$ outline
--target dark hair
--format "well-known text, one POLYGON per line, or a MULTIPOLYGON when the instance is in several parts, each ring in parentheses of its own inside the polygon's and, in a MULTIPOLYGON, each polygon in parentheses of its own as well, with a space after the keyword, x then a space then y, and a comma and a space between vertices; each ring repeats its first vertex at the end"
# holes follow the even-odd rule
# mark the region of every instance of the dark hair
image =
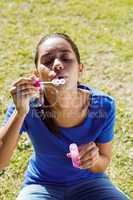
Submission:
POLYGON ((74 51, 75 54, 78 62, 80 65, 80 56, 79 51, 77 46, 73 41, 67 34, 61 33, 53 33, 53 34, 42 37, 38 44, 37 44, 35 56, 34 63, 35 61, 35 65, 37 68, 38 56, 39 50, 39 46, 45 41, 50 38, 58 37, 61 38, 65 39, 71 46, 73 51, 74 51))
MULTIPOLYGON (((37 112, 42 120, 50 131, 54 134, 54 135, 59 136, 60 134, 59 128, 55 122, 53 117, 50 117, 53 115, 45 115, 45 113, 52 113, 51 109, 50 108, 49 103, 46 98, 44 94, 45 104, 45 105, 41 107, 36 108, 37 112)), ((39 47, 43 42, 50 38, 52 38, 57 37, 65 39, 71 46, 73 51, 74 51, 75 54, 78 62, 80 65, 80 56, 79 51, 76 45, 73 41, 67 34, 61 33, 53 33, 53 34, 42 37, 38 44, 37 45, 36 49, 35 58, 34 60, 36 68, 37 68, 38 59, 39 47)))
POLYGON ((46 98, 47 97, 44 97, 45 101, 45 105, 39 106, 35 108, 38 114, 41 119, 45 124, 49 130, 50 132, 59 137, 60 135, 60 133, 59 128, 55 122, 53 117, 52 116, 52 112, 50 108, 50 105, 46 98))

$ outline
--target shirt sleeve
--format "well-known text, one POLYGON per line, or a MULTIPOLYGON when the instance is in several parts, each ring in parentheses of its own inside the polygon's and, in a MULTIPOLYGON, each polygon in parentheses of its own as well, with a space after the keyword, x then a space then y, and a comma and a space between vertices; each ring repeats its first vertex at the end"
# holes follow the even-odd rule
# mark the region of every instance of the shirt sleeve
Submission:
POLYGON ((116 109, 115 102, 113 99, 107 102, 109 103, 106 104, 109 104, 104 106, 109 108, 107 109, 110 111, 106 112, 108 111, 105 112, 108 113, 102 128, 99 135, 96 140, 96 143, 105 143, 110 141, 113 140, 114 135, 114 131, 116 116, 116 109))
MULTIPOLYGON (((9 105, 6 112, 3 123, 2 124, 3 127, 7 122, 8 124, 9 119, 11 118, 15 110, 15 105, 12 103, 10 104, 9 105)), ((25 120, 24 120, 23 124, 20 130, 20 134, 24 133, 22 132, 27 132, 27 128, 25 120)))

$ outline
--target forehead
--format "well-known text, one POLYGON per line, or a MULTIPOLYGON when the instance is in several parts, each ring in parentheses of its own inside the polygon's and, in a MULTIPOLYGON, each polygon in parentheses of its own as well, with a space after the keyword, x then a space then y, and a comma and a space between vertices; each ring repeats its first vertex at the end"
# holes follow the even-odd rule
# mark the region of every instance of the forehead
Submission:
POLYGON ((67 52, 67 50, 71 52, 73 52, 71 45, 70 46, 69 42, 62 38, 56 37, 52 37, 54 38, 49 38, 40 45, 39 49, 40 53, 49 53, 57 50, 60 51, 66 50, 67 52))

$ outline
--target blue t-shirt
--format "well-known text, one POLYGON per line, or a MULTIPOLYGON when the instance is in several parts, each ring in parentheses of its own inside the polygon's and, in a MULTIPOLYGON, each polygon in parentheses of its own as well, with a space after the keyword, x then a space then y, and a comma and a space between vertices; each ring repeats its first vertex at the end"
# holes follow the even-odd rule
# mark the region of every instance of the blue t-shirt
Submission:
MULTIPOLYGON (((39 184, 46 185, 44 184, 61 185, 69 185, 76 184, 82 181, 99 177, 107 176, 103 173, 92 173, 90 170, 74 168, 72 164, 71 159, 66 156, 69 151, 69 145, 72 143, 76 143, 79 147, 79 145, 88 143, 92 141, 96 143, 106 143, 112 140, 114 135, 115 111, 115 104, 114 99, 110 96, 100 91, 98 91, 84 84, 80 84, 79 87, 81 89, 92 94, 91 103, 88 114, 85 120, 79 125, 74 127, 68 128, 59 127, 61 134, 59 138, 52 133, 50 131, 45 124, 40 118, 34 106, 34 100, 30 105, 30 110, 25 119, 22 127, 20 132, 27 132, 31 140, 34 150, 29 162, 27 170, 25 174, 24 185, 35 184, 39 184)), ((13 112, 15 107, 12 103, 8 109, 5 118, 4 123, 7 123, 13 112)))

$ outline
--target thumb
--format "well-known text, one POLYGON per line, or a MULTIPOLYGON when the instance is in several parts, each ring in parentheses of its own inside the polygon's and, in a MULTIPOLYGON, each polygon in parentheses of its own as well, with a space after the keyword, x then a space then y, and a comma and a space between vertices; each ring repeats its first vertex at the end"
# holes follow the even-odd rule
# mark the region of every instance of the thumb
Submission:
POLYGON ((50 71, 48 75, 48 76, 50 79, 50 80, 54 78, 56 76, 56 72, 52 71, 50 71))

